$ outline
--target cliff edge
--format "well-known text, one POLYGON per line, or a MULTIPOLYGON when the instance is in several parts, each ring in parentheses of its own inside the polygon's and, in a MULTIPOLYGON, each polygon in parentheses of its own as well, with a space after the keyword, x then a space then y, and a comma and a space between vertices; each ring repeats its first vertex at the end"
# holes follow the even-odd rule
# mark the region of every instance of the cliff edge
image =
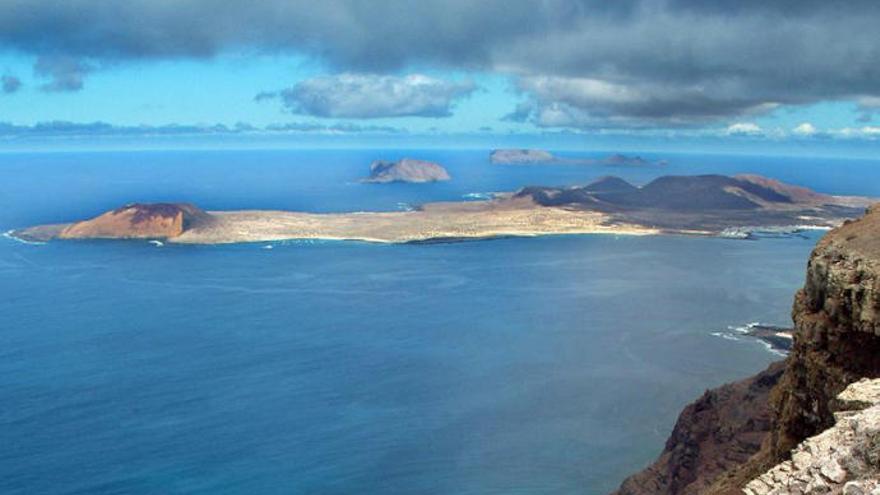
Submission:
MULTIPOLYGON (((769 370, 747 380, 711 391, 683 411, 661 457, 651 466, 626 480, 616 495, 669 494, 740 495, 748 483, 750 494, 851 493, 872 493, 873 485, 858 482, 866 472, 859 463, 863 453, 876 469, 880 462, 880 438, 870 430, 873 419, 839 422, 852 407, 850 384, 880 377, 880 205, 874 205, 860 219, 846 222, 822 237, 809 259, 804 287, 795 295, 792 313, 794 323, 793 346, 777 384, 747 397, 729 392, 733 389, 751 389, 769 370), (829 457, 824 452, 849 452, 846 462, 822 467, 829 457), (854 447, 842 441, 863 434, 871 438, 854 447), (820 434, 821 446, 802 441, 820 434), (809 453, 817 463, 805 461, 805 453, 809 453), (743 433, 749 433, 750 444, 743 441, 743 433)), ((880 418, 880 407, 866 409, 880 418)))
POLYGON ((880 493, 880 380, 863 379, 848 386, 837 398, 840 408, 835 414, 835 425, 801 444, 792 452, 791 459, 781 463, 749 483, 744 490, 747 495, 805 495, 820 494, 867 495, 880 493))

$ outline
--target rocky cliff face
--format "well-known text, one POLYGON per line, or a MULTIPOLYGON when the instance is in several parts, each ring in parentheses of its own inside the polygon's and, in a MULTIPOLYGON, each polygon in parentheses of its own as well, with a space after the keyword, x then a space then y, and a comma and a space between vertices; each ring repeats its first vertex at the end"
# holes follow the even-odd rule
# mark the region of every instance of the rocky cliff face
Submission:
MULTIPOLYGON (((861 219, 847 223, 827 234, 817 245, 809 261, 804 288, 796 294, 792 314, 795 325, 793 349, 785 363, 785 371, 768 393, 754 393, 747 402, 737 395, 729 395, 729 400, 707 400, 714 396, 723 397, 731 385, 710 392, 683 412, 663 453, 655 464, 624 482, 618 494, 741 494, 743 487, 753 479, 759 479, 750 489, 752 494, 825 493, 873 493, 870 484, 852 483, 843 491, 858 466, 840 466, 846 476, 828 466, 822 479, 815 478, 823 466, 805 460, 804 452, 813 452, 816 461, 827 457, 818 446, 802 446, 794 452, 793 463, 784 464, 792 455, 792 450, 806 439, 835 426, 835 411, 847 410, 847 401, 837 398, 847 386, 864 378, 880 378, 880 206, 875 206, 861 219), (742 433, 747 433, 752 442, 743 449, 742 433), (717 421, 720 434, 705 425, 717 421), (794 485, 786 475, 798 472, 794 485), (768 428, 753 427, 764 423, 768 428)), ((833 444, 874 428, 859 422, 840 426, 836 433, 823 434, 823 444, 834 452, 850 448, 833 444)), ((880 460, 875 434, 875 443, 858 448, 876 467, 880 460)), ((731 386, 752 388, 761 375, 731 386)))
POLYGON ((656 462, 645 470, 625 480, 615 495, 702 494, 723 473, 743 464, 753 455, 759 451, 771 425, 771 413, 768 400, 771 389, 777 384, 784 369, 783 362, 777 362, 756 376, 706 392, 701 398, 686 407, 679 417, 662 453, 656 462))
POLYGON ((880 376, 880 207, 875 206, 861 219, 846 224, 826 235, 818 244, 809 261, 805 286, 796 296, 792 315, 796 329, 793 348, 786 371, 772 398, 776 419, 769 447, 772 458, 784 458, 797 443, 831 426, 834 420, 833 411, 836 406, 836 397, 849 384, 864 377, 875 378, 880 376))

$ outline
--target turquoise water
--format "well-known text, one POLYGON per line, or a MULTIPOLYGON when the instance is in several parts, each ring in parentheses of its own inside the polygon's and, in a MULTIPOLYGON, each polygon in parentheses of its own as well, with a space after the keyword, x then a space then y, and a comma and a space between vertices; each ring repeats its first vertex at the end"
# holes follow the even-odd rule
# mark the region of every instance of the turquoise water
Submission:
MULTIPOLYGON (((755 372, 777 357, 753 340, 727 341, 711 334, 752 320, 786 325, 793 292, 802 282, 804 264, 818 234, 754 242, 674 237, 570 236, 446 244, 393 246, 338 242, 297 242, 227 246, 155 246, 142 242, 78 242, 31 245, 0 238, 0 493, 199 493, 602 494, 657 455, 681 407, 708 387, 755 372)), ((188 200, 210 209, 281 208, 321 211, 394 209, 425 200, 457 199, 468 193, 515 189, 522 185, 583 183, 609 169, 491 167, 482 152, 423 152, 415 155, 444 162, 456 180, 448 184, 371 186, 356 183, 372 158, 401 157, 404 153, 367 151, 208 152, 0 155, 0 229, 84 217, 130 201, 188 200)), ((667 170, 620 170, 629 179, 642 183, 658 173, 707 172, 760 172, 836 193, 879 195, 876 162, 674 156, 667 170)))

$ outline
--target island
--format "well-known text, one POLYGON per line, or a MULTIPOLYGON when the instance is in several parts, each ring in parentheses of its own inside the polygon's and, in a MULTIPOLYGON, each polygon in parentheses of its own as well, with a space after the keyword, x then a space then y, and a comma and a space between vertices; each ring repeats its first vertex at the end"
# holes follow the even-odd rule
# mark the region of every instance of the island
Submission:
POLYGON ((493 164, 504 165, 584 165, 618 167, 649 167, 664 166, 668 163, 664 160, 652 161, 637 155, 634 156, 616 153, 603 158, 568 158, 558 157, 547 151, 535 149, 495 149, 490 154, 490 160, 493 164))
POLYGON ((397 161, 376 160, 370 165, 370 176, 361 181, 365 183, 386 183, 397 182, 420 183, 447 181, 452 178, 444 167, 436 163, 415 159, 405 158, 397 161))
POLYGON ((791 350, 793 342, 793 329, 774 325, 770 325, 758 323, 753 323, 748 325, 743 333, 748 336, 758 339, 766 343, 772 350, 786 354, 791 350))
POLYGON ((610 234, 631 235, 674 234, 720 236, 731 229, 830 228, 861 215, 872 200, 862 197, 826 195, 764 177, 748 175, 734 176, 701 175, 697 176, 663 176, 639 188, 618 177, 604 177, 587 185, 563 188, 534 186, 510 193, 500 193, 487 200, 428 203, 409 211, 324 213, 256 210, 232 211, 205 211, 187 203, 130 204, 84 221, 37 226, 11 231, 11 235, 23 240, 40 242, 55 239, 160 239, 175 243, 210 244, 275 241, 297 239, 353 240, 388 243, 420 242, 567 234, 610 234))
POLYGON ((495 149, 490 154, 490 161, 494 164, 523 164, 546 163, 551 163, 557 161, 556 157, 548 151, 535 149, 495 149))

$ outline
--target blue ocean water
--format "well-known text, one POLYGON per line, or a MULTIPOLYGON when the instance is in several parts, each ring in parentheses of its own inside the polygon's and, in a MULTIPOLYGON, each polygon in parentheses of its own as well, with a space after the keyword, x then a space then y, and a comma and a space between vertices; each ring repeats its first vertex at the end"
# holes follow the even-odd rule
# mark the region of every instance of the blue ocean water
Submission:
MULTIPOLYGON (((30 245, 0 238, 0 494, 284 493, 509 494, 604 494, 658 453, 681 407, 708 387, 754 373, 777 357, 753 340, 728 341, 711 334, 753 321, 787 325, 793 292, 802 283, 805 261, 820 232, 799 237, 754 241, 669 237, 568 236, 425 245, 379 245, 349 242, 293 242, 223 246, 156 246, 143 242, 76 242, 30 245)), ((833 193, 880 196, 879 162, 793 158, 674 155, 665 169, 618 169, 579 167, 501 167, 489 165, 486 151, 354 151, 119 152, 0 155, 0 229, 82 218, 131 201, 190 201, 208 209, 275 208, 317 211, 390 210, 425 201, 459 199, 470 193, 510 190, 529 184, 576 184, 613 172, 639 184, 665 173, 761 173, 833 193), (365 185, 357 183, 372 159, 406 156, 439 160, 455 177, 451 183, 424 185, 365 185)))

